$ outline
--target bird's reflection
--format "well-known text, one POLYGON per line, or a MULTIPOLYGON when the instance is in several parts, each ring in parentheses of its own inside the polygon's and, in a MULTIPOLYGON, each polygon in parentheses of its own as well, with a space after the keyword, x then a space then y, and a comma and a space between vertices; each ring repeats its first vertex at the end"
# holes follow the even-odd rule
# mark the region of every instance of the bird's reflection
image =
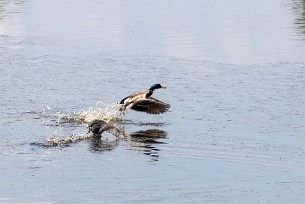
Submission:
POLYGON ((113 140, 109 140, 108 138, 98 137, 100 136, 95 136, 90 138, 90 150, 94 152, 102 152, 111 151, 115 149, 120 143, 120 140, 117 138, 113 140))
POLYGON ((292 7, 297 15, 295 19, 295 24, 298 31, 303 35, 305 35, 305 0, 292 0, 293 4, 292 3, 292 7))
POLYGON ((146 155, 148 155, 152 157, 153 161, 158 161, 160 149, 159 149, 157 144, 165 144, 165 142, 161 141, 158 140, 161 139, 165 139, 167 136, 167 132, 162 130, 156 129, 149 129, 147 130, 143 130, 131 133, 127 139, 129 146, 146 155))
MULTIPOLYGON (((167 132, 162 130, 156 129, 149 129, 147 130, 143 130, 134 132, 130 134, 124 139, 127 143, 129 147, 151 157, 153 161, 158 161, 160 149, 158 148, 158 144, 167 144, 159 139, 166 139, 167 137, 167 132)), ((121 140, 120 138, 116 138, 113 140, 106 138, 102 136, 94 136, 89 138, 89 142, 90 146, 89 147, 91 152, 102 152, 111 151, 115 149, 115 148, 119 146, 121 140)))
MULTIPOLYGON (((99 120, 94 120, 88 124, 89 131, 85 134, 74 134, 64 139, 58 135, 55 134, 47 140, 47 143, 42 145, 48 147, 52 147, 56 146, 63 147, 70 146, 74 143, 85 140, 89 142, 89 150, 93 152, 105 152, 114 150, 115 148, 119 146, 120 142, 124 142, 128 147, 146 155, 150 156, 153 161, 157 161, 159 157, 160 150, 159 148, 160 144, 165 144, 164 139, 168 138, 167 137, 167 132, 156 128, 152 129, 142 130, 134 132, 129 134, 125 134, 124 125, 106 123, 105 121, 99 120), (107 134, 111 136, 109 138, 107 134)), ((39 144, 33 143, 33 145, 38 146, 42 146, 39 144)))
POLYGON ((139 151, 146 155, 152 156, 153 160, 158 160, 160 151, 157 144, 164 144, 164 142, 159 140, 167 138, 167 132, 162 130, 156 129, 152 129, 137 131, 127 135, 124 132, 124 126, 120 126, 113 124, 107 123, 102 120, 92 120, 88 125, 88 130, 89 128, 88 135, 91 131, 92 135, 90 139, 90 149, 93 151, 98 152, 111 151, 119 145, 120 141, 119 139, 124 139, 130 147, 139 151), (114 140, 108 140, 106 137, 104 140, 103 133, 107 132, 111 134, 117 138, 114 140))

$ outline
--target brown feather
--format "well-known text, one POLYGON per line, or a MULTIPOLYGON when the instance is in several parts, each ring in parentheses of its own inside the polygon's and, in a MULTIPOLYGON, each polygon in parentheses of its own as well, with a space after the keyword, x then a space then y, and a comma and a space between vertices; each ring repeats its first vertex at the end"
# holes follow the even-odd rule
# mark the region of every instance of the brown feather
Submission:
POLYGON ((148 97, 150 98, 144 98, 134 103, 133 104, 130 108, 137 111, 146 112, 150 114, 160 114, 166 112, 170 107, 170 105, 152 97, 148 97))

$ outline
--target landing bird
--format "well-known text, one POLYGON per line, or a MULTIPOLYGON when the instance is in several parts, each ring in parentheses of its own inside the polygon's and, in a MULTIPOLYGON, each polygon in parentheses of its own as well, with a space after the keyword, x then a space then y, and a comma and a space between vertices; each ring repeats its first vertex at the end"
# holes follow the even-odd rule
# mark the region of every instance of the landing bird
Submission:
POLYGON ((125 137, 124 133, 123 133, 114 126, 109 124, 102 120, 94 119, 96 120, 91 121, 88 125, 89 130, 88 133, 92 132, 92 133, 96 135, 100 135, 105 131, 106 131, 115 136, 119 138, 123 138, 125 137))

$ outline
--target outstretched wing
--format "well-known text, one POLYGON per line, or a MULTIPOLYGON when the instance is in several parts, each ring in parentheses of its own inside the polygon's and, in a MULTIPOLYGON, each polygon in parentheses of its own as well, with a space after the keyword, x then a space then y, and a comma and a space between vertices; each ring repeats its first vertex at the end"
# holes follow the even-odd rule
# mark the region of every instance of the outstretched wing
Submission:
POLYGON ((115 136, 119 138, 124 138, 125 136, 122 132, 112 125, 108 124, 103 126, 102 126, 99 131, 100 135, 101 134, 105 131, 106 131, 115 136))
POLYGON ((163 102, 152 97, 147 97, 149 98, 144 98, 140 100, 139 100, 135 103, 130 108, 137 111, 146 112, 150 114, 160 114, 165 112, 169 110, 170 106, 171 105, 164 102, 163 102))

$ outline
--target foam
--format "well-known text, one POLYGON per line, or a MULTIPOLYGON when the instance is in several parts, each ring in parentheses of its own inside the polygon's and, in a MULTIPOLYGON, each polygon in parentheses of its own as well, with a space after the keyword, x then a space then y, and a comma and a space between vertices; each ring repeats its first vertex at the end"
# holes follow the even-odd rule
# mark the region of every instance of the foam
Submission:
POLYGON ((92 135, 88 134, 74 134, 69 136, 65 138, 62 138, 57 134, 56 133, 51 136, 51 137, 47 139, 47 145, 51 146, 55 146, 64 145, 77 142, 83 140, 87 139, 92 137, 92 135))
POLYGON ((95 107, 90 107, 86 110, 81 111, 77 113, 66 113, 62 111, 57 113, 57 122, 60 123, 81 122, 88 123, 93 120, 96 119, 104 120, 106 122, 117 122, 122 121, 122 113, 119 112, 117 104, 112 104, 108 105, 103 103, 104 102, 98 102, 95 107))

